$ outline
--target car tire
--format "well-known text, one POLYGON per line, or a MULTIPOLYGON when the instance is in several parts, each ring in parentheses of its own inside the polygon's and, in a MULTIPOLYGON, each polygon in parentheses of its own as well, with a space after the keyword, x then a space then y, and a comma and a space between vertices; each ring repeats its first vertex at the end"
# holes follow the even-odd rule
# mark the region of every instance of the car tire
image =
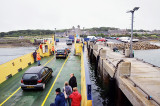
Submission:
POLYGON ((22 88, 20 88, 24 91, 26 91, 26 89, 22 88))

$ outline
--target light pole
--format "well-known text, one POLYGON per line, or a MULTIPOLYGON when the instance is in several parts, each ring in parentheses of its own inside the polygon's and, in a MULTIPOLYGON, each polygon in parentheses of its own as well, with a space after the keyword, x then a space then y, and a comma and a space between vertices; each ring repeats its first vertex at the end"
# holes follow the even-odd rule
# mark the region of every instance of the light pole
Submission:
POLYGON ((55 46, 56 44, 56 29, 55 27, 55 32, 54 36, 55 46))
POLYGON ((134 16, 134 12, 138 10, 139 8, 140 7, 136 7, 132 10, 126 12, 129 13, 133 14, 132 15, 131 26, 131 33, 130 46, 130 53, 129 57, 132 58, 133 58, 133 50, 132 46, 133 32, 133 24, 134 16))
POLYGON ((55 37, 56 35, 56 27, 55 29, 55 37))
POLYGON ((84 28, 86 27, 83 27, 83 40, 84 38, 84 28))

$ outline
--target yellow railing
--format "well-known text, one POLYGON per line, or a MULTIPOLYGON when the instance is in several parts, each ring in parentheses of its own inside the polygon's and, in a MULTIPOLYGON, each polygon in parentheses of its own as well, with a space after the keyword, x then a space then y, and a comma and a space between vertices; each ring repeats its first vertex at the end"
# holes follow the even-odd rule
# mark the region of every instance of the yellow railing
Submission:
POLYGON ((75 46, 75 55, 81 55, 81 49, 83 45, 82 43, 76 43, 75 46))
POLYGON ((52 47, 53 45, 55 50, 55 45, 54 36, 52 36, 52 40, 48 40, 47 42, 43 43, 40 44, 38 49, 37 52, 39 52, 42 57, 49 56, 52 54, 52 47), (41 44, 41 48, 40 46, 41 44))
POLYGON ((34 61, 32 54, 33 53, 29 53, 29 54, 24 55, 15 59, 0 65, 0 84, 6 80, 7 78, 7 77, 15 75, 18 71, 19 70, 20 71, 22 69, 26 68, 28 65, 28 63, 32 64, 34 61))
POLYGON ((83 53, 82 46, 81 48, 81 91, 82 99, 81 106, 92 106, 92 100, 88 100, 87 98, 87 94, 86 83, 85 68, 84 64, 83 53))
MULTIPOLYGON (((27 67, 29 62, 31 65, 34 61, 32 54, 33 53, 29 53, 29 54, 24 55, 8 62, 0 65, 0 84, 5 81, 8 77, 15 75, 18 71, 19 69, 19 71, 27 67)), ((51 54, 51 50, 52 46, 56 46, 54 44, 54 37, 53 35, 52 40, 48 40, 45 44, 42 44, 42 46, 47 46, 47 48, 43 54, 42 49, 42 47, 41 49, 39 45, 39 49, 36 51, 39 52, 41 53, 39 54, 43 57, 46 56, 50 56, 51 54)))

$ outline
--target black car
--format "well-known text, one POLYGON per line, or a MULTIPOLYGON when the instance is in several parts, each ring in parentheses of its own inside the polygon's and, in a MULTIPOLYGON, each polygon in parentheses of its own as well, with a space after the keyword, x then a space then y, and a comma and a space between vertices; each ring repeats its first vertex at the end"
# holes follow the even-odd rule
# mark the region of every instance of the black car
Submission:
POLYGON ((67 49, 58 49, 56 52, 56 58, 67 58, 68 54, 68 53, 67 49))
POLYGON ((42 66, 36 66, 34 67, 29 68, 24 74, 23 74, 21 82, 21 87, 23 90, 28 89, 40 89, 38 88, 42 89, 45 89, 45 85, 48 80, 52 77, 52 74, 53 70, 51 68, 42 66))

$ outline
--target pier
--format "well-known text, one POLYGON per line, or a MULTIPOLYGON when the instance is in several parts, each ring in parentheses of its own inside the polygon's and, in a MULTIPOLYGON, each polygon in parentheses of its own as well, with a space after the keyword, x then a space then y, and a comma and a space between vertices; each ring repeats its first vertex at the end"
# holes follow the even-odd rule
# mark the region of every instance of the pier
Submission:
MULTIPOLYGON (((128 58, 127 55, 127 49, 125 55, 119 52, 113 52, 113 45, 111 44, 107 44, 100 42, 95 43, 91 42, 88 42, 87 44, 88 52, 90 56, 91 60, 95 58, 97 67, 97 69, 101 75, 103 79, 104 80, 109 77, 111 79, 117 80, 116 81, 116 83, 118 87, 125 95, 132 104, 132 105, 137 106, 147 106, 156 105, 156 106, 160 105, 160 75, 160 68, 144 62, 144 61, 139 60, 134 58, 128 58)), ((123 95, 119 93, 118 95, 118 99, 121 99, 121 95, 123 95)))

